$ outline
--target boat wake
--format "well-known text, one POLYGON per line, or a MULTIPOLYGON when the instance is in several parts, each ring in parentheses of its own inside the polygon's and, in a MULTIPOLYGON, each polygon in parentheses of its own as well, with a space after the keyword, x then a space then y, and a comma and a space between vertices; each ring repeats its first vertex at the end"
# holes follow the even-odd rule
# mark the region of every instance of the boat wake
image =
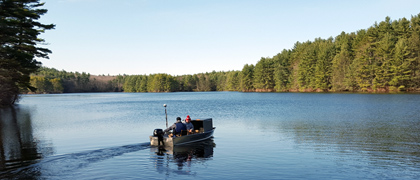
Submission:
POLYGON ((34 163, 28 166, 11 169, 5 172, 0 172, 0 179, 14 177, 12 178, 23 179, 31 178, 39 176, 46 177, 60 177, 61 175, 70 173, 78 169, 88 166, 89 164, 101 161, 125 154, 133 152, 150 148, 150 143, 141 143, 137 144, 127 145, 122 146, 86 151, 78 153, 67 154, 47 157, 43 159, 38 160, 34 163))

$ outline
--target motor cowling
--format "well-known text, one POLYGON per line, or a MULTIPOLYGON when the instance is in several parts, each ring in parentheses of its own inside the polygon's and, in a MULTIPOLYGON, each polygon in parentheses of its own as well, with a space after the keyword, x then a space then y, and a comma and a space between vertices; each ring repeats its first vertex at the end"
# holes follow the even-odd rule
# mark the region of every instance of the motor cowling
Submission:
POLYGON ((153 136, 156 137, 162 136, 164 134, 162 129, 155 129, 153 133, 153 136))

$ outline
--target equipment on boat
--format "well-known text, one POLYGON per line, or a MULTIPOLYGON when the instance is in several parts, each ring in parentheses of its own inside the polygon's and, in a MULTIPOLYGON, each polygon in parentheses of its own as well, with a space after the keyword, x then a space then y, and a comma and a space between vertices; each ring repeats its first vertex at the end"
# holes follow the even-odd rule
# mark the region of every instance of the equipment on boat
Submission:
POLYGON ((165 108, 166 122, 166 128, 168 128, 168 124, 167 115, 167 110, 166 109, 167 105, 165 104, 163 105, 165 108))
POLYGON ((153 133, 154 137, 157 137, 164 134, 162 129, 155 129, 153 133))
POLYGON ((160 144, 164 145, 163 137, 164 133, 162 129, 155 129, 153 133, 153 137, 157 137, 158 141, 158 146, 162 145, 160 144))
MULTIPOLYGON (((212 137, 215 129, 215 127, 213 127, 213 119, 211 118, 207 118, 203 119, 192 119, 191 122, 193 124, 195 131, 191 133, 187 131, 181 131, 181 133, 175 136, 174 135, 169 133, 170 132, 164 133, 165 132, 161 129, 155 129, 152 136, 149 136, 151 145, 154 146, 161 146, 161 144, 165 146, 172 146, 191 143, 208 139, 212 137)), ((166 108, 166 104, 164 104, 166 117, 167 117, 166 108)))
POLYGON ((172 146, 191 143, 208 139, 212 137, 215 129, 215 127, 213 127, 212 118, 208 118, 204 119, 195 119, 190 121, 194 125, 194 129, 196 129, 194 133, 189 133, 186 131, 182 132, 180 135, 174 136, 170 133, 169 132, 164 134, 162 130, 163 129, 155 129, 153 133, 153 136, 149 136, 151 145, 154 146, 158 146, 162 143, 166 146, 172 146))

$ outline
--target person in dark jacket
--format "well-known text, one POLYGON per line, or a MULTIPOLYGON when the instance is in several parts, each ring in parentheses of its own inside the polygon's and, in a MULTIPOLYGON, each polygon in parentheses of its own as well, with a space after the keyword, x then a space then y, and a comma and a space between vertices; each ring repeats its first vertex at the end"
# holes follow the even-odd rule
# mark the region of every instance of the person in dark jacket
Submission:
POLYGON ((176 122, 171 126, 164 130, 164 132, 169 132, 167 131, 173 130, 173 134, 176 135, 176 134, 180 134, 182 130, 185 131, 187 130, 185 125, 181 122, 181 118, 179 117, 177 117, 176 122))

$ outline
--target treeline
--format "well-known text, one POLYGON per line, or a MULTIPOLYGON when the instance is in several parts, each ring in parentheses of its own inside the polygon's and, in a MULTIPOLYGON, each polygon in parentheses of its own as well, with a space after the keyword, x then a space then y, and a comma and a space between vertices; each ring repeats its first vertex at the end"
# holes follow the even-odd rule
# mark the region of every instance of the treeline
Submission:
POLYGON ((41 67, 38 72, 31 74, 30 79, 31 85, 36 88, 35 93, 63 93, 86 92, 162 92, 189 91, 240 91, 239 87, 241 71, 218 72, 214 71, 210 73, 204 73, 191 75, 175 76, 164 74, 138 75, 129 75, 107 76, 103 75, 99 76, 93 76, 88 73, 85 73, 60 71, 53 68, 41 67))
POLYGON ((174 91, 244 91, 285 92, 289 91, 294 92, 362 91, 375 92, 404 91, 419 91, 420 87, 420 14, 409 19, 403 18, 392 22, 388 16, 384 21, 375 24, 367 29, 363 29, 352 33, 343 32, 335 38, 322 39, 318 38, 313 41, 297 42, 291 50, 285 49, 275 56, 260 59, 255 66, 246 64, 241 71, 215 72, 192 75, 186 75, 174 77, 166 74, 124 76, 124 92, 151 92, 174 91))
POLYGON ((405 18, 393 21, 388 17, 383 21, 375 24, 366 30, 360 30, 354 33, 342 33, 335 38, 323 39, 316 39, 312 42, 309 41, 304 43, 297 42, 292 50, 285 50, 271 58, 263 58, 258 62, 253 70, 254 74, 253 83, 255 83, 244 88, 281 91, 373 91, 377 92, 400 91, 417 91, 420 87, 420 61, 419 57, 420 49, 420 20, 419 15, 412 17, 410 21, 405 18))
POLYGON ((214 71, 210 73, 203 73, 191 75, 173 76, 166 74, 138 75, 124 76, 124 80, 123 88, 124 92, 163 92, 186 91, 239 91, 240 71, 218 72, 214 71))
POLYGON ((36 88, 35 93, 65 93, 88 92, 117 92, 122 91, 122 84, 123 76, 92 76, 88 73, 71 72, 61 71, 53 68, 41 67, 37 72, 30 75, 30 82, 32 86, 36 88))
POLYGON ((104 76, 97 76, 93 79, 89 74, 60 71, 43 67, 36 75, 31 76, 31 83, 41 92, 114 92, 118 91, 131 92, 164 92, 187 91, 213 91, 276 92, 319 92, 362 91, 375 92, 420 91, 420 14, 408 20, 404 18, 392 21, 387 16, 384 21, 365 29, 350 33, 343 32, 334 38, 323 39, 318 38, 313 41, 297 42, 292 49, 285 49, 273 57, 262 58, 254 65, 245 64, 241 71, 216 72, 216 71, 191 75, 174 76, 165 74, 104 76))

